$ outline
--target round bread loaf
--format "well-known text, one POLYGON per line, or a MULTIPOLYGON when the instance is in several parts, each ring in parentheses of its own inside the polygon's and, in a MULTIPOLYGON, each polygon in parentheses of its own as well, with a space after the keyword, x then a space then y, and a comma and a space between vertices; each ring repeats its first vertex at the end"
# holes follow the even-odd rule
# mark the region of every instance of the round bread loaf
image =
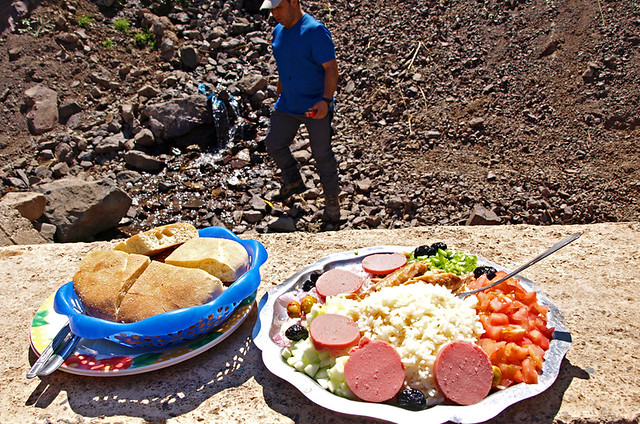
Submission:
POLYGON ((223 284, 219 279, 202 270, 174 266, 156 261, 153 261, 130 287, 121 302, 117 314, 117 322, 135 322, 162 313, 177 309, 201 305, 208 302, 218 296, 223 290, 223 284))
POLYGON ((180 246, 165 259, 165 263, 182 267, 201 269, 220 279, 222 282, 230 283, 236 280, 247 268, 249 264, 249 259, 248 254, 244 247, 238 242, 231 240, 219 238, 211 238, 203 237, 189 240, 180 246))
POLYGON ((116 320, 117 310, 124 295, 136 279, 140 276, 150 263, 149 257, 135 254, 130 254, 120 251, 92 251, 81 260, 79 268, 73 278, 73 286, 87 314, 112 321, 116 320))
POLYGON ((158 254, 165 250, 183 243, 191 239, 198 237, 198 231, 193 225, 179 222, 158 227, 152 229, 135 235, 120 243, 114 247, 114 250, 124 251, 125 252, 153 256, 158 254))

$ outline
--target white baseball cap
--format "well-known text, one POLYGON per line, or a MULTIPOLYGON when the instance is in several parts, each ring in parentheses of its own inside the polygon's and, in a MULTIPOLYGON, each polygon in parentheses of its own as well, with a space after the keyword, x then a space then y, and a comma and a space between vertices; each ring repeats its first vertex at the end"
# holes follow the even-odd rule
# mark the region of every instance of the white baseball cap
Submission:
POLYGON ((282 0, 264 0, 260 9, 262 10, 267 9, 272 9, 276 7, 280 4, 282 0))

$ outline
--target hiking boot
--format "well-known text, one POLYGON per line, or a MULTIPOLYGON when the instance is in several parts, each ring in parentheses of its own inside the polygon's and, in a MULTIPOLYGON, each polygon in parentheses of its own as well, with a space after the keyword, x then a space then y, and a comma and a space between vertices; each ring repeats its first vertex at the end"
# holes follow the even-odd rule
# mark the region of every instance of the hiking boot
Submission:
POLYGON ((273 200, 276 201, 282 202, 288 199, 292 196, 303 192, 307 190, 307 188, 304 183, 302 179, 299 179, 294 182, 290 184, 282 184, 280 191, 277 195, 273 196, 273 200))
POLYGON ((335 223, 340 222, 340 206, 338 196, 330 196, 325 198, 325 207, 323 215, 323 220, 328 222, 335 223))

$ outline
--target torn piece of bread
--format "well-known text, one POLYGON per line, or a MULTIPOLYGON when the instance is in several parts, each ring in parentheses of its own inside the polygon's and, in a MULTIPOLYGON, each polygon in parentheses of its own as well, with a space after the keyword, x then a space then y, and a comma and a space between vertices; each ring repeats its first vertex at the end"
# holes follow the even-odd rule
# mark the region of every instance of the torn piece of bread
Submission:
POLYGON ((223 290, 222 282, 217 278, 202 270, 178 267, 156 261, 152 262, 128 290, 121 303, 117 315, 117 322, 135 322, 162 313, 177 309, 205 304, 219 295, 223 290))
POLYGON ((186 223, 175 223, 157 227, 133 236, 115 246, 114 250, 150 256, 156 255, 164 250, 183 243, 191 239, 198 237, 198 231, 193 225, 186 223))
POLYGON ((87 314, 115 322, 117 310, 124 295, 136 279, 140 276, 150 263, 150 259, 146 256, 117 251, 92 251, 82 259, 78 270, 73 277, 73 286, 87 314))
POLYGON ((179 247, 165 259, 165 263, 188 268, 199 268, 217 277, 225 283, 230 283, 234 281, 247 269, 249 262, 248 254, 245 248, 238 242, 231 240, 219 238, 211 238, 204 237, 190 240, 179 247))

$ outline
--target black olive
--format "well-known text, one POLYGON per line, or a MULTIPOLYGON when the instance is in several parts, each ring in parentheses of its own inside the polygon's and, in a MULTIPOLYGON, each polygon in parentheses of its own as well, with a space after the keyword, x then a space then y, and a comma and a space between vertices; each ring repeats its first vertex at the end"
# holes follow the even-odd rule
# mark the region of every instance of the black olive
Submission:
POLYGON ((304 291, 309 291, 313 288, 314 288, 319 277, 322 273, 319 271, 313 271, 309 276, 309 277, 305 282, 302 287, 303 292, 304 291))
POLYGON ((297 341, 304 340, 308 338, 308 330, 304 327, 298 324, 294 324, 288 328, 285 332, 285 336, 289 339, 293 341, 297 341))
POLYGON ((396 397, 398 405, 403 408, 416 411, 425 409, 427 405, 425 395, 420 390, 414 389, 409 388, 401 391, 396 397))
POLYGON ((311 279, 307 279, 304 283, 302 287, 302 290, 307 292, 311 290, 311 289, 315 287, 315 281, 314 283, 311 279))
POLYGON ((436 254, 439 249, 443 250, 447 250, 447 246, 445 243, 441 242, 438 242, 434 243, 430 246, 435 250, 436 254))
POLYGON ((488 279, 491 280, 495 278, 497 270, 493 267, 489 266, 481 266, 474 269, 474 276, 477 280, 481 275, 486 274, 488 279))
POLYGON ((424 245, 417 247, 414 251, 414 257, 418 257, 431 256, 435 255, 437 252, 437 250, 434 250, 431 246, 425 245, 424 245))

